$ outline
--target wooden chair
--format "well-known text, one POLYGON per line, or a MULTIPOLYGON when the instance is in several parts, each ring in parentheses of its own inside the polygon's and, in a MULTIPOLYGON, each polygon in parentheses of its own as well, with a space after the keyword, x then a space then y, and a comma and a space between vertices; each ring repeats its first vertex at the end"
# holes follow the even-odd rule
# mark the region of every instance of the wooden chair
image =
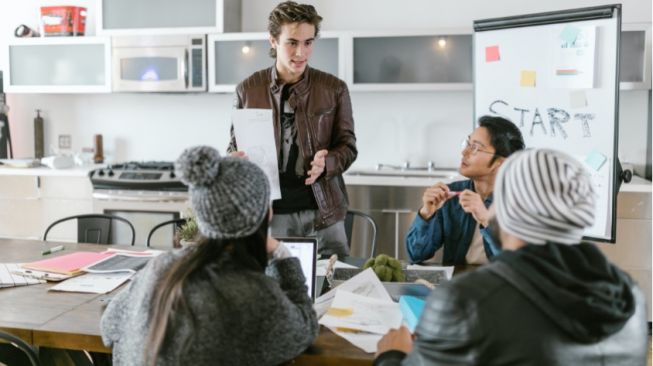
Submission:
POLYGON ((67 217, 57 220, 48 226, 44 234, 43 240, 46 241, 49 233, 52 228, 61 223, 71 220, 77 220, 77 242, 84 243, 107 244, 115 244, 112 237, 112 229, 115 222, 120 222, 128 226, 131 232, 131 244, 133 247, 135 240, 135 230, 133 226, 128 220, 118 216, 105 214, 84 214, 67 217))

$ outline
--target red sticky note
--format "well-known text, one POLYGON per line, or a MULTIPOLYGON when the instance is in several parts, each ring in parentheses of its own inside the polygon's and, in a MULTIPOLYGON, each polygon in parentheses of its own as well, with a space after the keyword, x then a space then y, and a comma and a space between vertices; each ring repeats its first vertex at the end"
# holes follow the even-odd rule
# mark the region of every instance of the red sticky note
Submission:
POLYGON ((499 46, 495 45, 496 46, 489 46, 485 48, 485 54, 486 62, 490 62, 499 61, 500 57, 499 46))

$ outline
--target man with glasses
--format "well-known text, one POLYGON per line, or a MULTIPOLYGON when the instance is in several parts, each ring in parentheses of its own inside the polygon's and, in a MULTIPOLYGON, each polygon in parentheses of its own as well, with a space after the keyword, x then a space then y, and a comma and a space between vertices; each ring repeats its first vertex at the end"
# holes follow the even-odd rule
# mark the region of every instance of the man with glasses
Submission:
POLYGON ((426 189, 422 197, 422 206, 407 234, 406 245, 411 262, 418 263, 432 258, 437 250, 443 247, 443 264, 484 264, 498 251, 493 244, 488 227, 490 215, 488 209, 492 202, 495 176, 503 161, 514 152, 524 148, 524 142, 520 130, 512 122, 500 117, 484 116, 479 119, 479 125, 462 143, 462 157, 459 168, 460 174, 469 179, 448 184, 440 182, 426 189))

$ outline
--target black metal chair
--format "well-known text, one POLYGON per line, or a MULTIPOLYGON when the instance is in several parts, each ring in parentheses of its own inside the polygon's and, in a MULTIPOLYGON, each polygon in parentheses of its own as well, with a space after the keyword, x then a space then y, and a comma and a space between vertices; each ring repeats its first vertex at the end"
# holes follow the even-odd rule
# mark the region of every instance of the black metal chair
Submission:
POLYGON ((127 225, 131 232, 131 244, 133 247, 135 240, 135 230, 132 224, 128 220, 118 216, 105 214, 84 214, 67 217, 57 220, 48 226, 44 234, 43 240, 46 241, 49 233, 52 228, 61 223, 71 220, 77 220, 77 242, 84 243, 107 244, 114 244, 112 236, 112 229, 115 221, 121 222, 127 225))
POLYGON ((359 222, 366 223, 369 228, 372 232, 371 239, 363 250, 364 250, 364 255, 371 257, 375 256, 376 245, 377 235, 377 225, 373 218, 369 215, 359 211, 353 210, 348 210, 345 219, 345 231, 347 238, 349 247, 351 252, 352 234, 355 222, 359 222), (356 220, 357 217, 360 220, 356 220))
MULTIPOLYGON (((12 334, 0 331, 0 340, 8 343, 0 343, 0 363, 12 365, 19 360, 27 358, 30 364, 34 366, 40 365, 39 358, 34 348, 26 342, 12 334)), ((23 364, 26 362, 21 362, 19 363, 23 364)))
POLYGON ((187 222, 187 218, 177 218, 179 219, 175 219, 162 222, 153 227, 150 231, 148 235, 146 243, 147 247, 150 247, 150 242, 152 237, 156 231, 165 226, 174 224, 175 228, 178 229, 184 224, 187 222))

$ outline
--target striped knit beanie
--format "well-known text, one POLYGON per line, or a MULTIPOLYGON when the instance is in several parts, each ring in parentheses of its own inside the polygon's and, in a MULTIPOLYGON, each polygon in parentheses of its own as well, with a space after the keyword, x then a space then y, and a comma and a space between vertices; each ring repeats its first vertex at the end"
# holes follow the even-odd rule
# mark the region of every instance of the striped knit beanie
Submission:
POLYGON ((228 157, 222 158, 214 148, 206 146, 198 146, 185 150, 178 159, 176 163, 176 168, 183 182, 189 186, 192 207, 196 214, 200 233, 205 237, 217 239, 225 239, 240 238, 253 234, 267 217, 270 195, 270 188, 264 172, 256 165, 243 158, 228 157))
POLYGON ((531 244, 543 244, 550 242, 569 244, 578 244, 583 236, 584 229, 592 225, 594 221, 595 196, 589 175, 580 162, 565 153, 548 149, 529 149, 514 154, 503 163, 496 177, 494 196, 497 219, 501 229, 531 244))

